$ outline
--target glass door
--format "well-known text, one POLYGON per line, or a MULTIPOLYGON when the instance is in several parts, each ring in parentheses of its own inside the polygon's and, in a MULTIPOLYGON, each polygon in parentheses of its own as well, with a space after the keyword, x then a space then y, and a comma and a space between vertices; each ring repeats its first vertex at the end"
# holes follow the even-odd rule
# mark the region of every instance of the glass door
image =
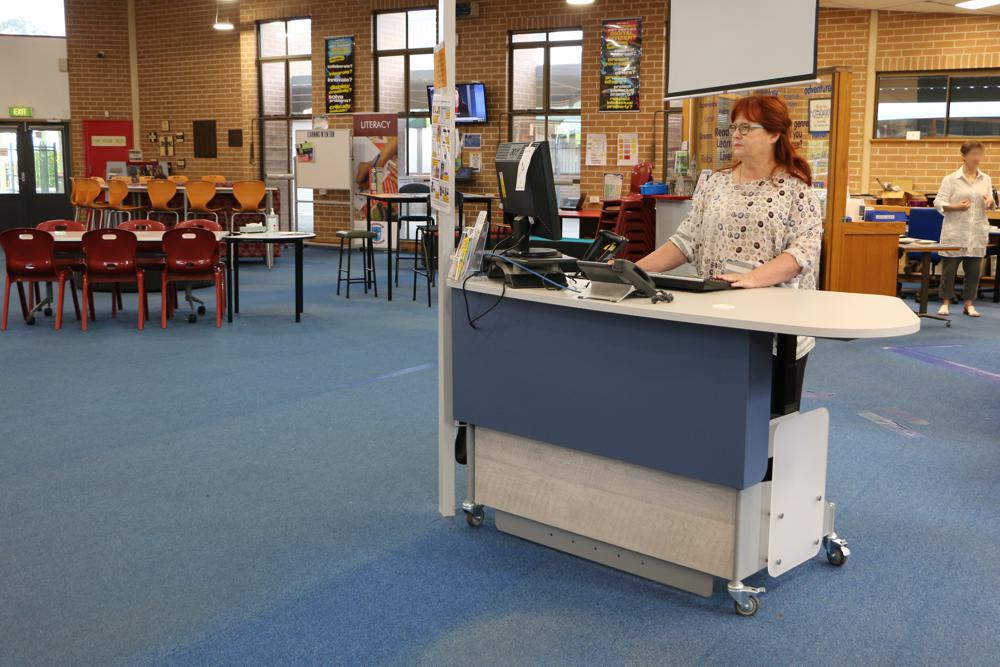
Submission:
POLYGON ((73 213, 69 199, 67 142, 69 130, 65 124, 0 124, 0 229, 19 227, 33 227, 39 222, 52 219, 71 218, 73 213))

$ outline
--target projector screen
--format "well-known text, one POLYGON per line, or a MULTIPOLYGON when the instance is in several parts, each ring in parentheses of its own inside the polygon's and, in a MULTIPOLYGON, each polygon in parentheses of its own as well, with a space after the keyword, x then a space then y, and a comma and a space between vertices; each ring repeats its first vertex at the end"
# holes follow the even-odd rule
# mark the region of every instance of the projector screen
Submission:
POLYGON ((713 94, 728 90, 740 90, 815 79, 817 70, 817 36, 818 0, 669 0, 669 48, 667 98, 713 94))

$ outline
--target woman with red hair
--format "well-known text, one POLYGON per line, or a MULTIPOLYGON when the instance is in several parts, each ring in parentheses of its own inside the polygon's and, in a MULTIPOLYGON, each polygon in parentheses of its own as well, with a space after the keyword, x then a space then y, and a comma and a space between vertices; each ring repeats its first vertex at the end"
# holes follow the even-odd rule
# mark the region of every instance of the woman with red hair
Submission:
MULTIPOLYGON (((809 289, 816 289, 822 232, 821 207, 812 187, 810 164, 795 151, 791 141, 792 122, 785 101, 773 96, 754 95, 739 100, 730 112, 732 145, 735 164, 710 176, 693 199, 691 212, 665 244, 638 262, 645 271, 663 272, 690 262, 698 275, 726 280, 736 287, 750 288, 774 286, 809 289)), ((814 344, 812 338, 800 338, 796 356, 800 386, 805 364, 805 356, 814 344)))

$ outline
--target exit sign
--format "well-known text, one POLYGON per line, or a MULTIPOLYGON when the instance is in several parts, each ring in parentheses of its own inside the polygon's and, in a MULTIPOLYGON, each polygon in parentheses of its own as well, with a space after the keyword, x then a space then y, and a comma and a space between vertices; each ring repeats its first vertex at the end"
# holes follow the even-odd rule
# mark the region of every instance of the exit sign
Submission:
POLYGON ((19 117, 28 118, 33 117, 33 107, 9 107, 9 117, 15 118, 19 117))

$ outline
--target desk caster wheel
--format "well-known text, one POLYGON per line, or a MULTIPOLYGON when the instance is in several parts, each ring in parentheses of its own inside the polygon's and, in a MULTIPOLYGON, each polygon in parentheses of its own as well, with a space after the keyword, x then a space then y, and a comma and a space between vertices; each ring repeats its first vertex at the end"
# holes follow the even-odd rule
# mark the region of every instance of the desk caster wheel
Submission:
POLYGON ((751 617, 755 615, 760 607, 756 597, 748 597, 746 603, 742 604, 739 602, 734 602, 734 609, 737 615, 747 617, 751 617))
POLYGON ((198 315, 204 315, 206 314, 206 310, 205 306, 198 306, 197 311, 198 315))
POLYGON ((193 324, 197 322, 197 317, 196 315, 192 313, 193 314, 189 314, 187 318, 188 322, 193 324))
POLYGON ((47 306, 44 310, 44 314, 47 316, 52 316, 53 312, 52 308, 48 307, 47 306))
POLYGON ((952 324, 952 322, 947 320, 945 324, 946 328, 950 328, 952 324))
POLYGON ((485 511, 483 505, 477 505, 470 511, 466 513, 466 518, 467 522, 470 527, 479 527, 484 523, 485 515, 485 511))
POLYGON ((839 567, 844 565, 850 556, 850 550, 846 540, 834 533, 824 538, 824 546, 828 562, 832 565, 839 567))
POLYGON ((848 555, 840 548, 836 548, 827 555, 828 562, 832 565, 839 567, 844 565, 848 559, 848 555))
POLYGON ((34 316, 30 316, 26 321, 27 326, 31 326, 35 325, 36 321, 36 320, 34 316))

